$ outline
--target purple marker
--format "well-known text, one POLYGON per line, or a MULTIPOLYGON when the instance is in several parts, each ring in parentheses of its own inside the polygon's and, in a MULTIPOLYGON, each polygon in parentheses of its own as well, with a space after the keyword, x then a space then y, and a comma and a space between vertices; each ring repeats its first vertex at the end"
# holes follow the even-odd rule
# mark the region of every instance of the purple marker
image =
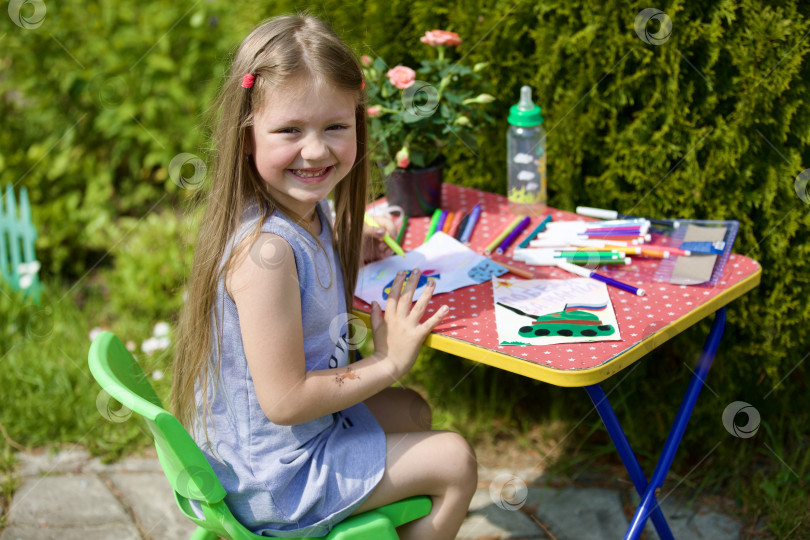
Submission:
POLYGON ((526 216, 501 243, 496 250, 496 253, 501 254, 505 252, 506 250, 523 231, 529 224, 531 220, 530 216, 526 216))

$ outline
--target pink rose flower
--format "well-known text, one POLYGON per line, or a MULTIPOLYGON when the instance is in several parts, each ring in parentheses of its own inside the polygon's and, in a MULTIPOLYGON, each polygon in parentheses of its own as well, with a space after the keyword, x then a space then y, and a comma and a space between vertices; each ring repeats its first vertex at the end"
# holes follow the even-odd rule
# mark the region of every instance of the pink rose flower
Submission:
POLYGON ((395 157, 396 163, 399 168, 407 168, 410 163, 409 158, 408 148, 404 147, 398 151, 395 157))
POLYGON ((382 107, 383 106, 375 105, 367 108, 367 112, 368 116, 373 117, 380 117, 382 113, 382 107))
POLYGON ((373 63, 372 58, 367 55, 361 55, 361 58, 360 58, 362 65, 366 67, 370 67, 373 63))
POLYGON ((396 87, 400 89, 404 89, 408 88, 414 84, 416 74, 414 70, 405 66, 398 65, 388 71, 386 74, 390 82, 396 87))
POLYGON ((431 46, 457 46, 461 44, 461 40, 457 33, 441 30, 434 30, 428 31, 420 39, 420 41, 431 46))

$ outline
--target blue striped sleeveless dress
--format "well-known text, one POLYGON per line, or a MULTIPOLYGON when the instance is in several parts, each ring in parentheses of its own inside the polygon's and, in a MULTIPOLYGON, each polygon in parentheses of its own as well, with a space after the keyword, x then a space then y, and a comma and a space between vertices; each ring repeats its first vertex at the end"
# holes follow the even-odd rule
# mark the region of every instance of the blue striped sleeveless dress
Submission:
MULTIPOLYGON (((243 349, 237 309, 220 279, 215 313, 222 337, 219 381, 210 380, 208 393, 211 410, 206 421, 208 438, 199 423, 192 433, 228 494, 225 501, 237 519, 254 533, 283 537, 324 536, 337 523, 349 516, 370 494, 381 479, 385 464, 386 436, 364 403, 298 425, 290 426, 276 425, 267 418, 259 405, 243 349)), ((346 312, 342 274, 332 240, 330 216, 319 203, 317 211, 322 225, 319 239, 323 250, 304 229, 279 212, 274 213, 262 226, 262 231, 278 235, 292 246, 299 280, 302 312, 306 371, 347 365, 346 312)), ((259 216, 255 207, 245 218, 232 246, 248 231, 253 229, 259 216)), ((199 384, 197 402, 201 403, 199 384)))

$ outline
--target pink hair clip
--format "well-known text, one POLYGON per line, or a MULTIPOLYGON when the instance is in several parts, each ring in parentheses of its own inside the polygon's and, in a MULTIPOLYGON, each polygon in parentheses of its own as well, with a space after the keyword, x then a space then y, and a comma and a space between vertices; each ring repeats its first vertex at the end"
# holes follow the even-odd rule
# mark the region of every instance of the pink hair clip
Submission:
POLYGON ((249 73, 248 73, 243 76, 243 77, 241 85, 243 88, 247 89, 251 88, 254 84, 255 78, 255 76, 249 73))
POLYGON ((361 89, 362 91, 365 87, 365 81, 363 80, 361 80, 361 89))

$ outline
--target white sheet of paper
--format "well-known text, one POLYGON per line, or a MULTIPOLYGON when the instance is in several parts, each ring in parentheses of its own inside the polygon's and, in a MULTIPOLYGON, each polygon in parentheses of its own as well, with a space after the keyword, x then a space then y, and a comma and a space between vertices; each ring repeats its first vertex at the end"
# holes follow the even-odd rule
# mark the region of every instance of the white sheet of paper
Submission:
POLYGON ((414 296, 417 300, 429 279, 437 281, 434 294, 444 293, 463 287, 488 281, 494 276, 502 275, 508 271, 493 261, 477 253, 445 233, 437 232, 424 244, 402 256, 396 255, 368 264, 360 269, 355 295, 368 303, 376 300, 384 309, 390 285, 399 270, 409 271, 419 267, 422 274, 414 296))
POLYGON ((578 278, 559 280, 516 280, 492 278, 496 320, 499 342, 503 345, 545 345, 566 343, 621 340, 618 324, 608 292, 606 284, 587 278, 578 278), (576 310, 579 316, 587 318, 595 317, 594 322, 582 321, 568 324, 553 322, 546 324, 536 322, 538 317, 564 311, 570 312, 576 310), (575 327, 575 333, 571 336, 559 335, 557 329, 575 327), (498 304, 500 303, 534 316, 521 315, 498 304), (602 335, 605 331, 600 326, 612 326, 615 331, 609 335, 602 335), (548 331, 548 335, 534 335, 534 330, 548 331), (596 332, 594 336, 583 335, 583 330, 587 333, 596 332), (531 335, 526 335, 531 328, 531 335))

